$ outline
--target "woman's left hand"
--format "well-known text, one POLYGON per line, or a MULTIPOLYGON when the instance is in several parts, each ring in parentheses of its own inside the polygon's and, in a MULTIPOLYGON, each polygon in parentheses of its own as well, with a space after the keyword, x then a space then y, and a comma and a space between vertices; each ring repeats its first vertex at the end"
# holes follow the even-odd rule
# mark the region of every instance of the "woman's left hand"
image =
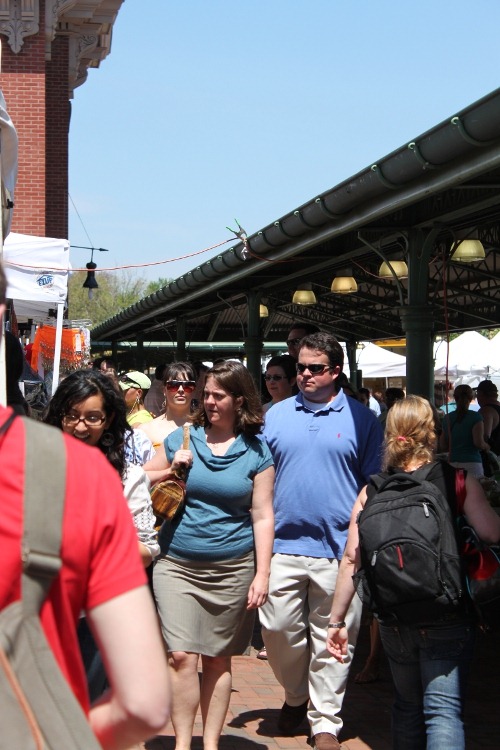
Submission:
POLYGON ((269 576, 257 573, 254 578, 248 592, 248 598, 247 609, 254 609, 260 607, 267 601, 269 576))

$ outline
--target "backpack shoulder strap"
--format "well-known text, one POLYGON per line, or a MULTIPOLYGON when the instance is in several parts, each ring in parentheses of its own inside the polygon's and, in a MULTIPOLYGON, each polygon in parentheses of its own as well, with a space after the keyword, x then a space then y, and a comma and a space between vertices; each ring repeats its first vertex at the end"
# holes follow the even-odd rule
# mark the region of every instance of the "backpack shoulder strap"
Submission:
POLYGON ((429 475, 436 466, 437 462, 433 461, 433 462, 426 464, 413 472, 413 477, 421 481, 426 481, 429 475))
POLYGON ((28 418, 22 418, 25 431, 26 452, 25 457, 24 514, 24 525, 22 547, 23 573, 22 580, 22 594, 23 608, 26 614, 38 614, 54 579, 58 574, 62 564, 60 557, 66 481, 66 450, 62 433, 57 428, 42 424, 28 418))

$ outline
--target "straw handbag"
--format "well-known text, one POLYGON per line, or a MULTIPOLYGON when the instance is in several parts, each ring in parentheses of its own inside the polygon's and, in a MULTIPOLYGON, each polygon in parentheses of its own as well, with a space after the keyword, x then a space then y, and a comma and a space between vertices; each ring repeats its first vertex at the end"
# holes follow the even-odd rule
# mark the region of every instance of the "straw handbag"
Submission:
MULTIPOLYGON (((185 482, 187 473, 185 468, 180 468, 175 471, 171 471, 166 479, 154 485, 151 490, 151 499, 155 515, 162 520, 172 521, 183 505, 186 493, 186 487, 185 482)), ((183 444, 182 448, 186 451, 189 447, 189 424, 183 425, 183 444)))

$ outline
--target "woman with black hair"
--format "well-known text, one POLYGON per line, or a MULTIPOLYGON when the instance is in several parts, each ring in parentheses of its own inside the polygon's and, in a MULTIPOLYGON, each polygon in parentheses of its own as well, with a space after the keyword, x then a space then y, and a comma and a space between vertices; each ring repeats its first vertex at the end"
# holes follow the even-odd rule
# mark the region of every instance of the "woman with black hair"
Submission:
POLYGON ((474 477, 481 478, 484 474, 481 456, 481 451, 488 451, 489 447, 484 437, 484 424, 482 416, 477 412, 469 409, 473 396, 472 388, 468 385, 463 384, 456 387, 453 394, 456 405, 456 410, 446 415, 442 423, 442 431, 439 441, 439 450, 449 452, 449 460, 454 467, 466 469, 474 477))
POLYGON ((79 370, 68 375, 59 385, 51 401, 44 422, 60 428, 64 432, 90 445, 99 448, 121 477, 126 498, 136 527, 139 540, 139 549, 144 565, 148 566, 159 552, 149 491, 149 484, 143 468, 126 462, 124 446, 126 437, 132 432, 126 420, 126 407, 123 399, 110 378, 97 370, 79 370))
MULTIPOLYGON (((51 401, 44 421, 56 427, 102 452, 121 477, 125 496, 137 531, 139 551, 144 566, 148 567, 160 551, 154 526, 155 521, 149 491, 149 480, 140 466, 127 463, 124 448, 125 440, 131 430, 127 422, 125 402, 110 377, 97 370, 79 370, 70 374, 60 383, 51 401)), ((78 630, 78 636, 87 678, 90 701, 94 701, 101 695, 106 687, 107 681, 102 660, 85 618, 81 618, 78 630)))

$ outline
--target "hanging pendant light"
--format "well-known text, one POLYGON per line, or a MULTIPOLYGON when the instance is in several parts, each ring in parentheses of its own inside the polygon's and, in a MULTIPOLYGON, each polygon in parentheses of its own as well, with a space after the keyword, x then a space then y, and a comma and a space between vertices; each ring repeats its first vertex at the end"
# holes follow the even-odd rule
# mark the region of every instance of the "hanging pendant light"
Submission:
POLYGON ((469 239, 460 240, 452 246, 453 251, 451 257, 452 261, 464 263, 469 263, 478 262, 485 259, 485 251, 482 243, 479 239, 467 238, 469 239))
POLYGON ((382 263, 379 269, 379 278, 390 280, 394 280, 394 274, 399 279, 404 279, 408 278, 408 268, 406 262, 398 260, 393 260, 391 261, 382 263), (394 273, 390 270, 392 266, 394 273))
POLYGON ((358 288, 357 282, 353 276, 349 276, 336 276, 333 280, 331 286, 331 292, 338 294, 349 294, 357 292, 358 288))
POLYGON ((312 289, 312 284, 310 282, 299 285, 293 295, 292 302, 299 305, 312 305, 317 303, 316 295, 312 289))

